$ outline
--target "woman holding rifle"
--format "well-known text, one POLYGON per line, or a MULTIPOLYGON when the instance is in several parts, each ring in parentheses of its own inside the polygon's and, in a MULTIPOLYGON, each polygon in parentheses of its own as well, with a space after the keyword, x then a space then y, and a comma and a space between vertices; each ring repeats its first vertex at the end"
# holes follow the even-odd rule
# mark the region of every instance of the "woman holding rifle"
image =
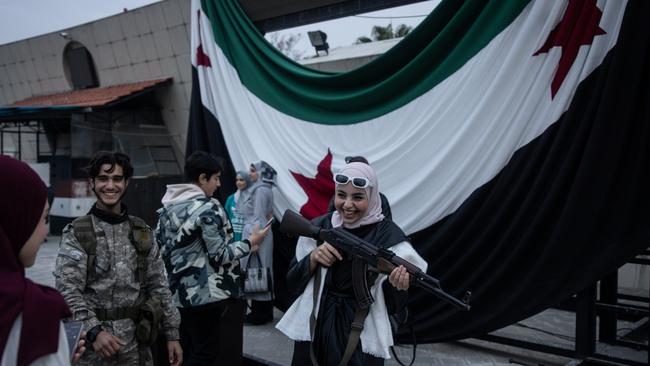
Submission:
MULTIPOLYGON (((353 257, 325 242, 318 242, 308 237, 300 237, 296 249, 296 257, 292 262, 287 277, 288 290, 300 295, 278 323, 277 328, 295 341, 292 365, 383 365, 383 360, 389 358, 389 347, 393 345, 393 339, 389 316, 403 312, 408 298, 409 274, 403 266, 396 267, 388 276, 366 270, 365 277, 374 302, 366 309, 355 296, 352 282, 361 280, 353 276, 353 257)), ((348 232, 380 247, 388 248, 398 255, 426 271, 426 263, 411 246, 402 230, 394 223, 382 216, 378 182, 375 172, 369 165, 358 162, 346 164, 334 177, 336 186, 335 199, 335 211, 314 219, 313 223, 324 229, 341 227, 348 232)))

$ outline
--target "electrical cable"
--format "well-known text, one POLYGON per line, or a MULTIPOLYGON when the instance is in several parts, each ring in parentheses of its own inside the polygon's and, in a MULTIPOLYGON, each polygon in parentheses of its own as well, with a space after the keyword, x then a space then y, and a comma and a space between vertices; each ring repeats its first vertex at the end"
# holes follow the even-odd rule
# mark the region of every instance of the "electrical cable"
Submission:
POLYGON ((372 19, 394 19, 411 18, 415 18, 426 17, 429 15, 427 14, 425 15, 417 15, 397 16, 373 16, 357 15, 353 15, 353 17, 363 18, 372 19))

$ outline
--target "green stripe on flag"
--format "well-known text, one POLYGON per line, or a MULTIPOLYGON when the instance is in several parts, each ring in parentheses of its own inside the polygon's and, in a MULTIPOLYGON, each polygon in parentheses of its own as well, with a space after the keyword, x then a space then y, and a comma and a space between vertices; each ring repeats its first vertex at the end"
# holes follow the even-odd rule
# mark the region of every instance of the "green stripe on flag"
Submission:
POLYGON ((210 20, 216 42, 237 72, 245 87, 267 104, 284 113, 300 119, 317 123, 335 125, 350 124, 376 118, 407 104, 424 93, 455 72, 482 49, 517 17, 528 3, 528 0, 445 0, 417 27, 402 41, 379 58, 359 68, 346 73, 328 73, 307 68, 286 57, 266 40, 245 14, 236 0, 201 0, 201 7, 210 20))

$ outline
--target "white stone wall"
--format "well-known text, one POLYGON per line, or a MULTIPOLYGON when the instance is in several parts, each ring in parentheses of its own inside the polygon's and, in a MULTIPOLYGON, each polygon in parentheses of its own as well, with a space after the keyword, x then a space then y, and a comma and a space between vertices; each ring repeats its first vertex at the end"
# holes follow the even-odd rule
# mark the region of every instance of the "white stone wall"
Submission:
POLYGON ((186 0, 167 0, 85 24, 0 46, 0 105, 6 105, 32 96, 72 90, 71 85, 64 74, 63 57, 64 48, 69 41, 76 41, 85 46, 93 57, 100 86, 106 86, 165 77, 173 77, 172 85, 156 92, 156 97, 162 109, 162 115, 179 153, 179 159, 183 159, 187 130, 191 89, 190 36, 190 2, 186 0), (63 38, 60 32, 67 32, 69 39, 63 38))

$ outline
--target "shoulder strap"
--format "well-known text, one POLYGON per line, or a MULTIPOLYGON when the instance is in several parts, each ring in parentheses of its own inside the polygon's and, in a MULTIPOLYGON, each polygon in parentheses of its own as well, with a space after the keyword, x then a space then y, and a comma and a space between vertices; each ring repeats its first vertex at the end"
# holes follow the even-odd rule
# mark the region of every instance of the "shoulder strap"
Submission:
POLYGON ((313 343, 315 339, 315 334, 317 317, 316 310, 318 303, 320 291, 320 285, 321 279, 320 266, 317 266, 314 275, 313 298, 313 305, 309 320, 311 340, 309 345, 310 349, 310 356, 313 366, 319 366, 314 350, 313 343))
MULTIPOLYGON (((137 263, 136 276, 141 284, 144 282, 147 270, 147 257, 152 244, 151 230, 143 219, 133 216, 129 216, 131 231, 130 235, 132 243, 136 249, 137 255, 137 263)), ((75 237, 87 255, 87 274, 86 281, 90 277, 96 275, 96 254, 97 240, 91 215, 84 215, 72 221, 75 237)))
POLYGON ((132 243, 136 249, 137 255, 137 262, 136 277, 141 284, 145 282, 148 263, 148 255, 153 243, 152 232, 151 228, 147 225, 145 221, 138 217, 129 215, 130 231, 130 236, 132 243))
POLYGON ((129 215, 129 219, 131 223, 134 227, 141 228, 145 229, 149 227, 144 220, 136 216, 129 215))
POLYGON ((87 273, 86 280, 91 276, 95 276, 96 249, 97 243, 92 218, 89 214, 78 218, 72 221, 73 228, 75 237, 87 255, 87 273))

